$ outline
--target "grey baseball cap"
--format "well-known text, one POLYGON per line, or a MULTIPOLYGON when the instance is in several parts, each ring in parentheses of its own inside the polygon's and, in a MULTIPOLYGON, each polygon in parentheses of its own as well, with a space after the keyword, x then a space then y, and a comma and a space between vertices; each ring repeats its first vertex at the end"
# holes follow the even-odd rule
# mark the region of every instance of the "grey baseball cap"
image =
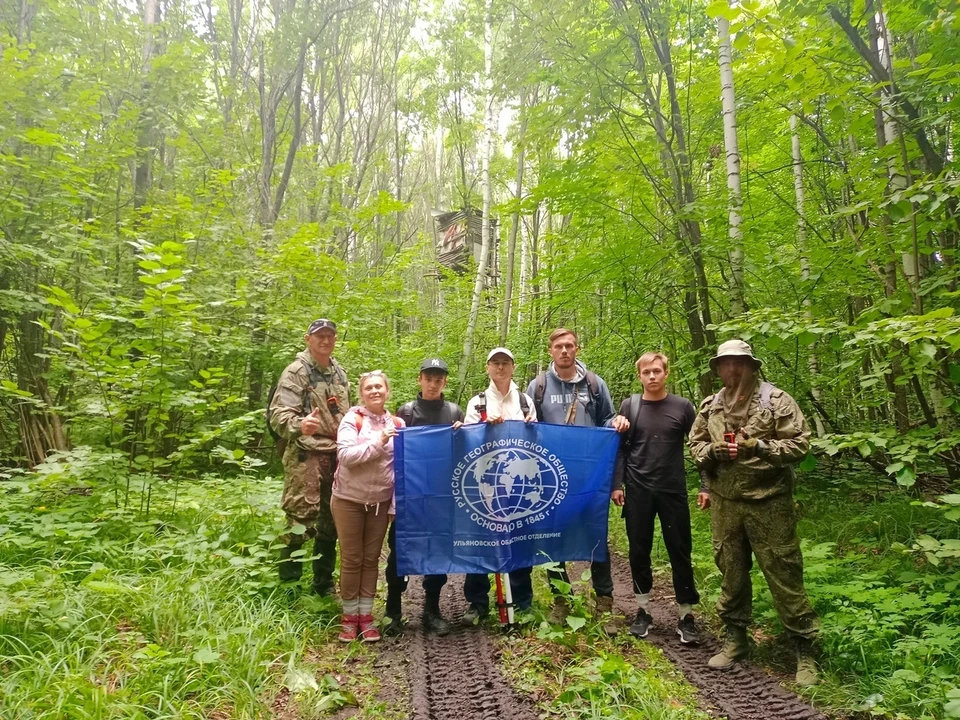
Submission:
POLYGON ((336 335, 337 327, 335 323, 328 319, 322 318, 316 320, 311 323, 306 333, 307 335, 311 335, 322 329, 331 329, 336 335))

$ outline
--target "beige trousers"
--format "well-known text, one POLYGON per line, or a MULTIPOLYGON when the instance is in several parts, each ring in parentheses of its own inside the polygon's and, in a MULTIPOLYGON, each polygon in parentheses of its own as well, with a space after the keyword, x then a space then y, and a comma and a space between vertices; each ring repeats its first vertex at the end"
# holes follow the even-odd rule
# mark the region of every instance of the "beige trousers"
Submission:
POLYGON ((379 559, 389 522, 388 513, 390 504, 386 502, 375 505, 365 505, 333 496, 331 500, 331 508, 340 544, 340 592, 342 601, 375 597, 379 570, 379 559))

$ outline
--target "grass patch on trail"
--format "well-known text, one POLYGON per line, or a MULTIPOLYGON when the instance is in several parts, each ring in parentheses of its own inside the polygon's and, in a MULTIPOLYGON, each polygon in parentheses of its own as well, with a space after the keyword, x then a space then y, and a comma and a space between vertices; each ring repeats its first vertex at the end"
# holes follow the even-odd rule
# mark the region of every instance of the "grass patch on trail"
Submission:
POLYGON ((696 708, 695 688, 685 682, 677 669, 657 648, 622 633, 615 639, 608 638, 598 623, 590 620, 577 630, 552 628, 544 622, 525 631, 522 636, 505 636, 500 639, 501 665, 514 688, 534 699, 543 712, 553 717, 582 719, 595 718, 622 718, 626 720, 706 720, 712 716, 696 708))
POLYGON ((47 472, 0 484, 5 493, 0 508, 0 717, 21 720, 48 718, 311 718, 324 716, 331 709, 358 702, 378 711, 367 717, 384 717, 387 710, 373 700, 378 685, 371 664, 378 651, 336 643, 340 608, 333 600, 277 586, 273 544, 284 523, 278 508, 280 480, 244 474, 236 477, 207 476, 193 483, 152 488, 152 517, 140 512, 140 489, 134 481, 128 510, 116 507, 113 492, 81 481, 67 457, 47 472))
MULTIPOLYGON (((956 504, 933 502, 884 481, 858 466, 835 464, 798 475, 796 498, 800 517, 798 531, 803 543, 805 587, 822 621, 821 686, 800 692, 817 706, 853 715, 923 719, 960 718, 960 516, 956 504)), ((765 580, 754 565, 754 638, 757 642, 750 660, 792 675, 794 669, 792 649, 784 639, 765 580)), ((722 629, 713 607, 719 594, 720 576, 713 562, 709 513, 692 508, 695 572, 702 599, 696 613, 716 633, 722 629)), ((659 588, 670 588, 669 561, 658 528, 653 553, 659 588)), ((611 545, 624 553, 628 549, 621 519, 611 516, 611 545)))

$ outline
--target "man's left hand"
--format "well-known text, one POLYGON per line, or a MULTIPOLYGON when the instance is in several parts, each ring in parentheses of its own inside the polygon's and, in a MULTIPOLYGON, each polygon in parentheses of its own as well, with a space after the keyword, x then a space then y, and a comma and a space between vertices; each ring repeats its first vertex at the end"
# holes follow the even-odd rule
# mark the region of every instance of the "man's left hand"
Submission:
POLYGON ((613 490, 611 493, 611 500, 615 505, 619 507, 623 506, 625 502, 625 498, 624 493, 622 489, 618 490, 613 490))
POLYGON ((738 441, 738 457, 745 459, 762 456, 763 452, 767 449, 767 445, 761 440, 754 438, 746 438, 738 441))
POLYGON ((612 420, 611 427, 619 433, 622 433, 628 431, 630 427, 630 421, 625 416, 617 414, 612 420))

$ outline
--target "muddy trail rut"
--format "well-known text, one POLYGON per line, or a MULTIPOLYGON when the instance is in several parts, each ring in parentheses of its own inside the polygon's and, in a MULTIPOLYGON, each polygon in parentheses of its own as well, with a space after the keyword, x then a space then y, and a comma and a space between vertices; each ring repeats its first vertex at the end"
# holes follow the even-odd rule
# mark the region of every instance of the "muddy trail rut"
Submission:
POLYGON ((411 720, 499 720, 506 718, 521 720, 537 720, 539 715, 534 702, 517 694, 505 680, 499 668, 497 649, 490 631, 482 627, 463 627, 458 622, 466 607, 461 591, 463 576, 451 576, 450 582, 442 589, 441 608, 444 615, 451 622, 453 629, 449 636, 424 635, 420 625, 424 597, 419 577, 412 577, 404 599, 404 615, 407 619, 404 635, 399 639, 385 638, 381 644, 388 658, 401 656, 406 661, 411 720))
MULTIPOLYGON (((401 638, 385 638, 380 647, 382 655, 376 666, 381 682, 381 700, 408 695, 412 720, 536 720, 541 716, 532 700, 514 692, 500 671, 493 627, 477 628, 460 626, 459 619, 467 606, 461 595, 463 576, 452 576, 442 592, 441 605, 445 617, 452 622, 453 631, 444 637, 423 634, 420 622, 424 595, 418 577, 413 577, 404 598, 405 633, 401 638)), ((758 667, 742 663, 727 672, 711 671, 707 666, 708 658, 719 650, 721 643, 704 631, 704 642, 698 647, 681 646, 676 635, 676 611, 671 594, 659 593, 655 584, 651 613, 655 621, 646 640, 658 648, 680 669, 687 681, 698 689, 699 705, 714 715, 732 720, 826 720, 826 716, 780 685, 778 678, 758 667)), ((613 555, 616 611, 627 617, 626 625, 635 612, 629 567, 625 558, 613 555)))
MULTIPOLYGON (((729 671, 714 671, 707 666, 708 658, 720 651, 722 643, 701 628, 702 643, 696 647, 680 645, 676 631, 677 613, 671 589, 667 598, 656 590, 665 583, 663 578, 656 578, 650 611, 654 621, 645 640, 659 648, 682 672, 687 682, 696 687, 703 705, 715 714, 734 720, 827 720, 825 715, 779 684, 778 678, 749 663, 739 663, 729 671)), ((612 557, 614 587, 615 609, 631 621, 636 612, 631 576, 628 561, 614 553, 612 557)))

